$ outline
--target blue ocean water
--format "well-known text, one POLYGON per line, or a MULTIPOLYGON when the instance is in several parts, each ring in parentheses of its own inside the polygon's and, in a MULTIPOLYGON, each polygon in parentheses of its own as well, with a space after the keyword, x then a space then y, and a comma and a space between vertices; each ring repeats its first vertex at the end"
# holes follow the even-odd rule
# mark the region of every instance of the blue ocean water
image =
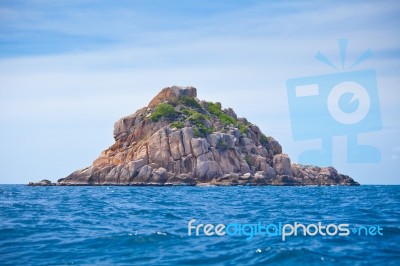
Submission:
POLYGON ((400 265, 400 186, 320 187, 30 187, 22 185, 0 185, 0 265, 108 265, 112 264, 123 265, 141 264, 148 265, 255 265, 262 264, 291 265, 400 265), (256 235, 249 241, 244 233, 207 236, 200 229, 198 237, 193 229, 188 236, 188 221, 196 219, 192 225, 205 224, 241 224, 292 224, 296 222, 306 224, 349 224, 349 236, 329 235, 305 236, 301 234, 286 237, 285 242, 280 235, 256 235), (381 228, 381 235, 372 229, 373 235, 351 231, 362 226, 368 230, 372 227, 381 228))

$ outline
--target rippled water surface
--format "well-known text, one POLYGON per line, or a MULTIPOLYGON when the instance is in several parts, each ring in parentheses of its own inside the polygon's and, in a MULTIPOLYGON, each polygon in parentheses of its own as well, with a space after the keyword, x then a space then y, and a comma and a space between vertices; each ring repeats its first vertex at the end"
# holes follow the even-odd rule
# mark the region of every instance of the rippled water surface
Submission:
POLYGON ((134 264, 157 265, 186 265, 190 264, 205 265, 255 265, 259 264, 292 265, 306 264, 317 265, 400 265, 400 186, 320 187, 30 187, 22 185, 0 185, 0 265, 27 265, 113 264, 128 265, 134 264), (223 224, 237 223, 244 224, 298 223, 309 224, 349 224, 349 228, 381 226, 383 235, 360 235, 352 232, 347 236, 289 236, 284 242, 280 236, 257 235, 248 241, 245 236, 206 236, 203 231, 197 236, 188 236, 188 221, 195 219, 194 226, 200 223, 223 224))

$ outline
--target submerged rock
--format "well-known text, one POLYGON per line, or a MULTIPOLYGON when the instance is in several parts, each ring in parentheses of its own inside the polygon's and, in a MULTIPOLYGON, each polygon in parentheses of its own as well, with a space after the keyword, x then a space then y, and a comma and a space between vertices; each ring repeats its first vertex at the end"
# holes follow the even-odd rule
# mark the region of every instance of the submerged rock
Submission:
MULTIPOLYGON (((74 172, 68 176, 58 180, 57 185, 225 185, 359 185, 352 178, 340 174, 332 167, 323 168, 312 166, 292 165, 288 155, 282 153, 282 147, 274 138, 265 136, 257 126, 252 124, 246 118, 239 118, 232 109, 221 109, 221 104, 201 101, 197 100, 197 92, 194 87, 167 87, 151 100, 148 106, 137 111, 133 114, 119 119, 114 126, 114 144, 103 152, 89 167, 74 172)), ((40 184, 48 185, 48 182, 41 181, 40 184)))

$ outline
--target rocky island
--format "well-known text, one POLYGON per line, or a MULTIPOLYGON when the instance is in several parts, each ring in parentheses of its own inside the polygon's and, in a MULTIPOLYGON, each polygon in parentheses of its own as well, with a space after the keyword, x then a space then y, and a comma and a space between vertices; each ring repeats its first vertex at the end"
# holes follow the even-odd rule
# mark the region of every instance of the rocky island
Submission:
POLYGON ((76 171, 54 184, 47 180, 28 184, 41 186, 56 185, 360 185, 349 176, 339 174, 335 168, 293 164, 287 154, 283 154, 281 145, 273 138, 262 133, 261 129, 244 118, 239 118, 231 108, 222 109, 221 104, 197 100, 196 87, 166 87, 154 97, 147 106, 126 117, 119 119, 114 126, 114 144, 103 152, 89 167, 76 171))

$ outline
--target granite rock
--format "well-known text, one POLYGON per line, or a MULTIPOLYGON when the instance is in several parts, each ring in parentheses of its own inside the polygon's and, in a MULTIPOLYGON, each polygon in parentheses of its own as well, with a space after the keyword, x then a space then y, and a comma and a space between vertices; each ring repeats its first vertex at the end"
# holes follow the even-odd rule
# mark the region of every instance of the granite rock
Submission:
MULTIPOLYGON (((225 185, 359 185, 353 179, 348 176, 340 174, 332 167, 305 166, 296 164, 291 165, 291 161, 288 155, 282 153, 282 148, 278 141, 271 137, 267 137, 262 133, 261 129, 244 118, 238 118, 235 112, 230 108, 222 109, 220 103, 212 104, 204 101, 200 102, 197 98, 197 90, 193 87, 182 87, 175 86, 165 88, 152 99, 147 107, 141 108, 133 114, 119 119, 114 125, 114 144, 102 152, 92 165, 84 169, 76 171, 64 178, 58 180, 57 185, 198 185, 202 184, 225 185), (158 120, 152 118, 152 113, 161 103, 167 103, 175 107, 175 116, 163 116, 158 120)), ((42 181, 31 185, 48 185, 52 182, 42 181)))

